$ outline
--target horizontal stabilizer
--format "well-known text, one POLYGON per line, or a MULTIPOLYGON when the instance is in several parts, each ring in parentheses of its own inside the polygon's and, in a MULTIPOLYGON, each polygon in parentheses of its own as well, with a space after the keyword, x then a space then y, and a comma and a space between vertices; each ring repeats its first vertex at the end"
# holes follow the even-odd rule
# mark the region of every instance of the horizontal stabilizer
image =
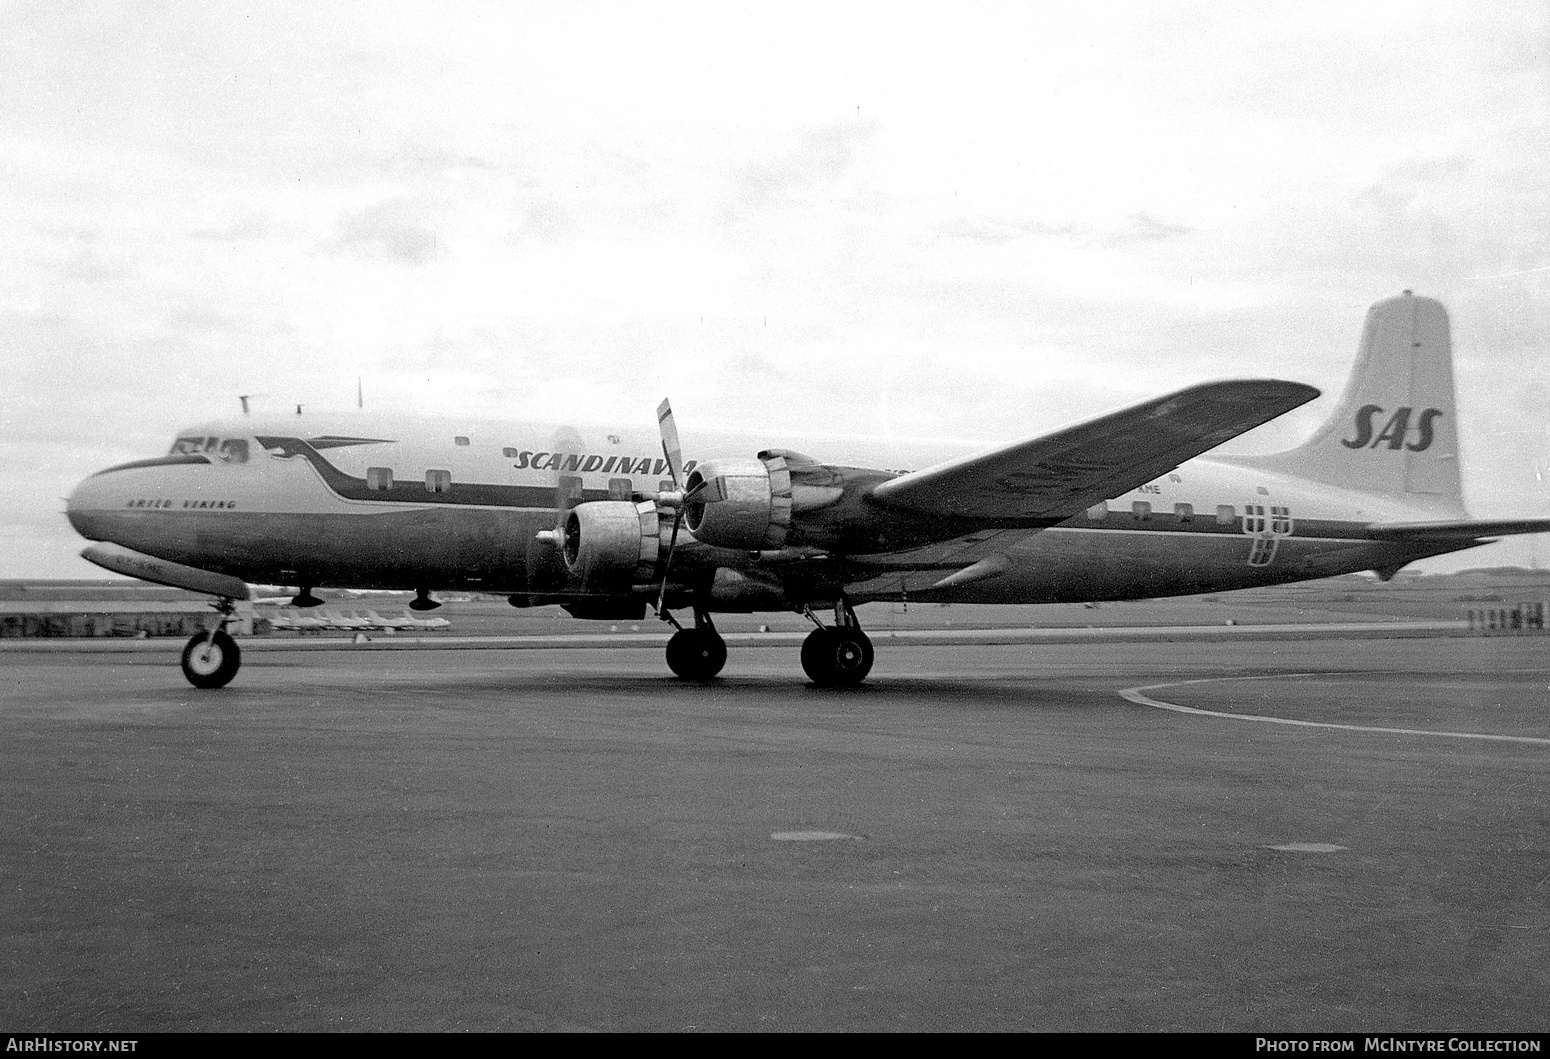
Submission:
POLYGON ((869 499, 888 508, 989 526, 1038 527, 1061 521, 1097 502, 1117 497, 1169 472, 1182 463, 1319 396, 1319 390, 1301 383, 1273 380, 1239 380, 1196 386, 1041 437, 939 464, 878 484, 869 499))
POLYGON ((1418 523, 1375 523, 1368 526, 1368 531, 1375 539, 1428 542, 1466 541, 1531 533, 1550 532, 1550 519, 1517 519, 1513 520, 1468 520, 1418 523))

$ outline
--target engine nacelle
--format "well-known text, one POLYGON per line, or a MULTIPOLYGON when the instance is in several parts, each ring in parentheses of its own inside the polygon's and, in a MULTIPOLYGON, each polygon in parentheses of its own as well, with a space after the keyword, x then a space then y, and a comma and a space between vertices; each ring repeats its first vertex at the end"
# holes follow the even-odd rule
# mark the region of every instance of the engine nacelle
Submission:
POLYGON ((627 591, 632 585, 653 581, 661 543, 658 513, 654 502, 632 503, 628 501, 592 501, 576 505, 567 516, 563 530, 562 553, 568 571, 588 589, 627 591))
POLYGON ((720 499, 686 504, 684 510, 685 523, 696 540, 713 546, 750 551, 776 549, 784 546, 792 515, 792 494, 791 475, 784 456, 768 454, 756 459, 716 459, 699 464, 684 483, 689 493, 704 483, 711 483, 712 490, 720 499))

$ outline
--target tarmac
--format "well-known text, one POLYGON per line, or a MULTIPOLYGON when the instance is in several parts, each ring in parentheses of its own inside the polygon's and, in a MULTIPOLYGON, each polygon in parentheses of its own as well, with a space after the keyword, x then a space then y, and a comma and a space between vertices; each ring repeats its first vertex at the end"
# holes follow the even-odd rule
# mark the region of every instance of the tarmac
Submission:
POLYGON ((1545 1031, 1550 958, 1550 642, 1541 637, 1243 635, 1133 640, 1095 633, 1062 641, 879 640, 874 674, 860 689, 822 690, 804 681, 794 642, 734 643, 723 678, 701 687, 672 679, 655 642, 380 650, 245 640, 244 668, 229 688, 200 693, 183 682, 173 641, 140 642, 127 652, 6 650, 0 662, 0 1026, 12 1033, 213 1030, 918 1030, 1545 1031))

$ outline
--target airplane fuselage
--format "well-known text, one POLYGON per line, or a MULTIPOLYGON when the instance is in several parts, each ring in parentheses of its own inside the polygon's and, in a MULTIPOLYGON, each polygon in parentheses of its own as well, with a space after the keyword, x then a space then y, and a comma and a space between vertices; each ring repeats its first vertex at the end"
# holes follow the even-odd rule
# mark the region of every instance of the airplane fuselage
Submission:
MULTIPOLYGON (((672 484, 655 435, 606 427, 481 423, 447 425, 342 414, 337 417, 239 418, 182 431, 169 456, 111 468, 86 481, 71 500, 69 516, 81 534, 174 562, 258 583, 386 589, 471 589, 511 595, 563 593, 568 579, 556 546, 539 541, 565 504, 654 493, 672 484)), ((1199 458, 1162 477, 1043 530, 983 529, 944 541, 823 559, 843 564, 847 595, 856 602, 897 599, 1035 603, 1137 598, 1227 590, 1371 569, 1387 570, 1444 549, 1370 538, 1368 524, 1416 516, 1416 502, 1341 490, 1217 459, 1199 458), (988 554, 1007 560, 997 575, 945 588, 932 586, 988 554)), ((825 463, 906 471, 974 451, 970 444, 871 438, 802 439, 825 463)), ((683 530, 682 561, 732 572, 769 566, 770 555, 697 545, 683 530)), ((750 455, 769 444, 753 435, 688 437, 686 468, 701 458, 750 455)), ((715 590, 724 609, 780 609, 804 602, 800 588, 787 600, 723 578, 715 590)))

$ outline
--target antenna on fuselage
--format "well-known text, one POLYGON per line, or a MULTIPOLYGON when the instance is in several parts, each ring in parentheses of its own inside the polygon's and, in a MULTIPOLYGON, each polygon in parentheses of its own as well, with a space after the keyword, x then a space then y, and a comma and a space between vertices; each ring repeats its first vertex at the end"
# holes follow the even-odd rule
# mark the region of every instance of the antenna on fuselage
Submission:
POLYGON ((363 410, 363 388, 362 377, 358 376, 357 383, 357 404, 358 410, 363 410))
POLYGON ((249 402, 251 395, 239 395, 239 399, 241 406, 243 415, 245 416, 250 414, 249 402))

